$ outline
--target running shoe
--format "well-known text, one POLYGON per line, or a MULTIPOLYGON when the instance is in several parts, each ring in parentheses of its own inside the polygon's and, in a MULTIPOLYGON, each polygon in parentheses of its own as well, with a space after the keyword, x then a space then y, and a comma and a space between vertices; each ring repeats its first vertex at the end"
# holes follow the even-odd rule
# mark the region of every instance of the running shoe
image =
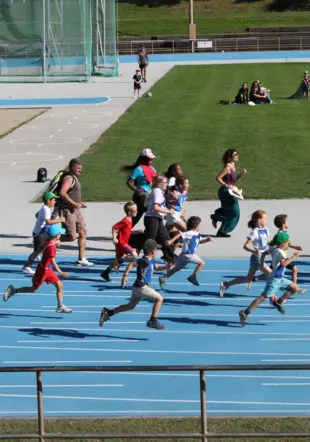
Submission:
POLYGON ((59 306, 56 309, 56 313, 72 313, 72 309, 71 309, 67 307, 63 304, 59 306))
POLYGON ((32 275, 36 273, 35 272, 31 267, 27 266, 23 266, 22 268, 22 272, 26 274, 32 275))
POLYGON ((164 287, 167 280, 167 277, 163 276, 164 277, 159 277, 159 283, 162 290, 164 290, 164 287))
POLYGON ((147 327, 156 329, 160 330, 165 329, 165 326, 161 324, 158 320, 159 319, 150 319, 147 323, 147 327))
POLYGON ((199 282, 197 280, 195 275, 193 274, 186 279, 191 283, 196 286, 199 286, 199 282))
POLYGON ((220 284, 220 289, 219 293, 220 297, 223 297, 225 292, 227 289, 227 285, 223 280, 220 284))
POLYGON ((77 265, 80 266, 90 267, 94 265, 94 263, 89 262, 84 256, 82 259, 77 261, 77 265))
POLYGON ((246 282, 246 286, 247 290, 250 290, 252 285, 252 281, 251 281, 247 283, 246 282))
POLYGON ((16 293, 16 290, 13 285, 9 285, 7 289, 3 295, 3 299, 5 302, 16 293))
POLYGON ((108 282, 112 282, 112 280, 109 275, 110 271, 108 267, 107 269, 103 271, 100 275, 104 280, 108 282))
POLYGON ((99 326, 102 327, 104 323, 105 322, 110 319, 109 315, 109 311, 106 307, 102 308, 99 320, 99 326))
POLYGON ((212 222, 212 226, 216 229, 217 227, 217 221, 215 219, 213 214, 211 214, 210 217, 212 222))
POLYGON ((248 316, 243 310, 240 310, 239 313, 240 322, 242 326, 245 326, 246 325, 246 321, 248 316))
POLYGON ((307 291, 307 289, 298 289, 296 293, 297 294, 301 294, 307 291))
POLYGON ((276 309, 282 314, 286 313, 285 312, 282 301, 280 300, 282 299, 277 299, 273 304, 276 309))

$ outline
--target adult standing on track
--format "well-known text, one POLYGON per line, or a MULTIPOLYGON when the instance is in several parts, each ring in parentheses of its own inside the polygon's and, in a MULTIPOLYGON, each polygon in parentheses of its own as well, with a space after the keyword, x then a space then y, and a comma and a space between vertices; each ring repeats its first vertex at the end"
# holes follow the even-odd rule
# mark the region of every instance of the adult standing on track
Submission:
POLYGON ((217 209, 211 216, 212 224, 214 228, 217 228, 217 223, 220 222, 222 223, 217 233, 217 237, 230 237, 229 233, 233 231, 237 225, 240 217, 240 212, 238 198, 230 194, 229 190, 233 188, 238 180, 246 174, 246 169, 242 169, 238 176, 236 169, 236 164, 239 159, 238 152, 234 149, 228 149, 224 154, 222 158, 223 166, 224 166, 221 172, 217 175, 216 180, 221 186, 219 189, 218 194, 221 204, 221 208, 217 209))
POLYGON ((60 188, 59 194, 60 198, 60 207, 62 215, 65 219, 66 229, 66 234, 61 237, 61 242, 71 242, 76 240, 78 233, 78 256, 77 265, 91 267, 93 264, 86 259, 84 255, 86 244, 86 234, 87 234, 85 221, 81 209, 86 207, 82 200, 81 186, 79 178, 82 171, 82 165, 78 159, 71 159, 69 163, 69 172, 64 174, 60 188))
POLYGON ((149 64, 149 58, 148 53, 145 49, 145 46, 142 46, 140 51, 139 51, 137 55, 139 67, 141 71, 142 78, 142 82, 146 83, 147 82, 146 77, 146 71, 149 64))
POLYGON ((156 171, 152 165, 153 159, 156 158, 151 149, 146 148, 141 151, 137 160, 133 165, 128 165, 122 166, 120 170, 126 172, 130 171, 132 173, 127 180, 127 185, 130 189, 134 191, 133 198, 134 203, 136 204, 138 209, 137 214, 132 221, 132 225, 135 226, 139 221, 143 215, 145 211, 145 198, 147 193, 152 186, 153 181, 157 174, 156 171))

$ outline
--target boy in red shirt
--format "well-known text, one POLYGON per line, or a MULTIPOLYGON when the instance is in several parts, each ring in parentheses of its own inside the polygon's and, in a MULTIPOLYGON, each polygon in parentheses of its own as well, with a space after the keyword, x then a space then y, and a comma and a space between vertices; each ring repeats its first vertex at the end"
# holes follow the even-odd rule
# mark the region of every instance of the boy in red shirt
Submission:
POLYGON ((137 255, 136 251, 129 245, 129 239, 132 232, 132 220, 137 214, 137 207, 134 202, 130 201, 124 205, 124 210, 126 214, 126 217, 112 227, 113 244, 115 245, 116 257, 114 261, 101 273, 101 277, 108 282, 111 282, 112 280, 109 275, 112 270, 118 271, 121 263, 135 259, 137 255))
POLYGON ((56 288, 56 293, 58 304, 56 311, 58 313, 72 313, 71 309, 66 307, 63 303, 63 286, 54 270, 51 268, 51 264, 59 274, 64 277, 70 276, 67 272, 63 272, 58 266, 56 262, 56 246, 59 247, 61 234, 65 234, 65 229, 61 228, 61 224, 53 224, 48 227, 47 233, 49 237, 47 241, 42 247, 42 259, 38 265, 32 280, 32 287, 27 286, 16 288, 12 285, 9 286, 3 296, 3 301, 8 301, 8 299, 16 294, 25 293, 34 293, 44 282, 47 284, 53 284, 56 288))

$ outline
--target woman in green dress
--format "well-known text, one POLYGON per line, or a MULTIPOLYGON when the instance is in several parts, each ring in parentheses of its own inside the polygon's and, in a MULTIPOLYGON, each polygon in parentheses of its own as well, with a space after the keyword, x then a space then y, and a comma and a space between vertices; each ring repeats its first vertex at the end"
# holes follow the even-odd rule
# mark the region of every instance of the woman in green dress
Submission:
POLYGON ((233 189, 237 181, 247 173, 246 169, 241 170, 240 174, 237 173, 236 168, 236 164, 239 159, 238 152, 234 149, 228 149, 224 154, 222 158, 223 168, 216 178, 217 182, 222 186, 219 188, 218 195, 222 206, 211 215, 212 224, 214 228, 217 228, 217 223, 220 222, 221 226, 217 233, 217 237, 230 237, 229 233, 233 231, 237 225, 240 217, 240 212, 238 198, 229 193, 229 189, 233 189))

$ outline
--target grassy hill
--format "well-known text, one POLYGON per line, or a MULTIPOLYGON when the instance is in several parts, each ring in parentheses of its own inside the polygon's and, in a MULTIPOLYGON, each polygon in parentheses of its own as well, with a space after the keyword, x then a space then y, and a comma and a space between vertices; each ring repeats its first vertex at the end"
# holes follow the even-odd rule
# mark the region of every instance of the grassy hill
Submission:
MULTIPOLYGON (((296 26, 309 25, 310 0, 194 0, 195 21, 197 25, 197 34, 218 33, 245 33, 248 26, 296 26)), ((121 0, 118 5, 118 14, 119 18, 118 29, 120 36, 186 35, 188 31, 188 1, 178 0, 121 0)))

